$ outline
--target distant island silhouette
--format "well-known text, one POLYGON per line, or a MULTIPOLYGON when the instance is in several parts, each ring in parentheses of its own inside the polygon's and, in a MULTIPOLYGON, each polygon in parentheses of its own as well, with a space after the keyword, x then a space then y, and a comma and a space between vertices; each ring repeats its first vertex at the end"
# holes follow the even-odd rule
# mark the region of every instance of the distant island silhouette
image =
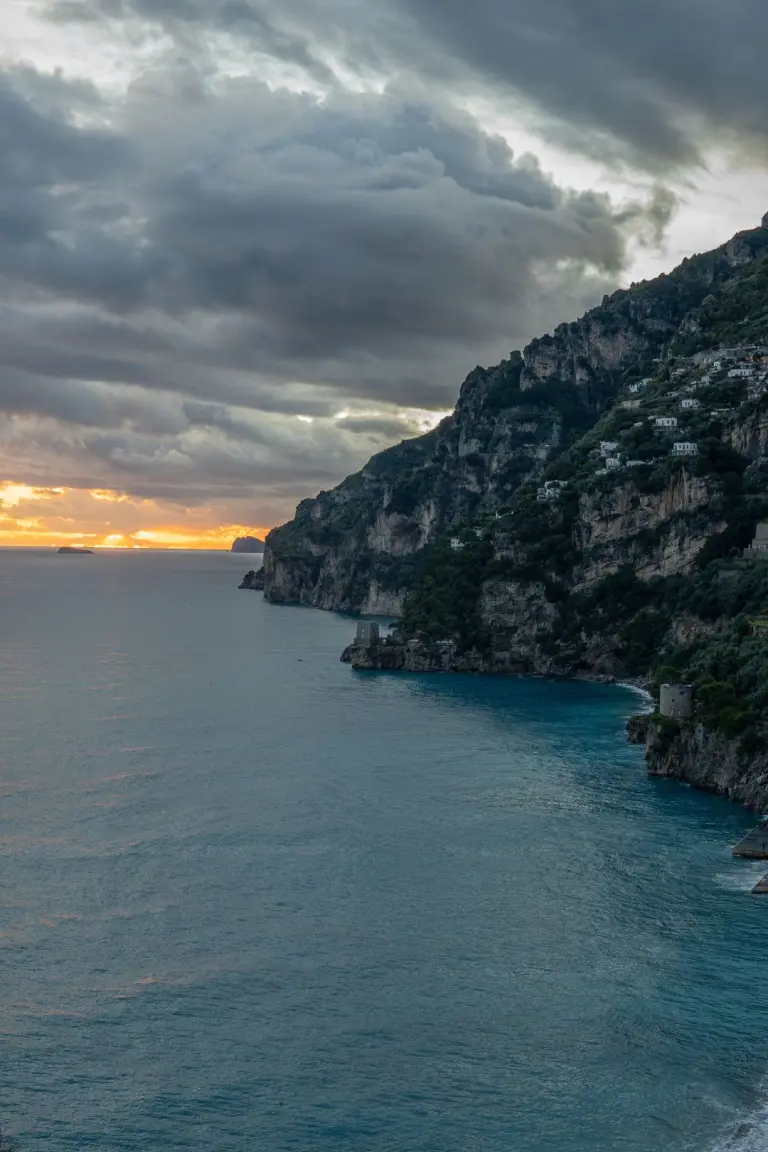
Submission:
POLYGON ((250 536, 237 538, 234 542, 231 549, 232 553, 255 553, 262 554, 265 549, 265 543, 261 539, 250 536))
POLYGON ((93 550, 84 547, 72 546, 63 546, 58 549, 57 554, 62 555, 93 555, 93 550))

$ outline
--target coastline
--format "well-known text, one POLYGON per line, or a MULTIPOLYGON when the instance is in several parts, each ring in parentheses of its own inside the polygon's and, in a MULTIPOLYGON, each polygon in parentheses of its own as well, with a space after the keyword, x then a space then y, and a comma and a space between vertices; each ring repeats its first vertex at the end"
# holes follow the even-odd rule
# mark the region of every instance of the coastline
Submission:
POLYGON ((340 659, 359 671, 387 671, 411 673, 460 673, 480 675, 514 675, 530 678, 569 679, 613 685, 630 690, 640 698, 638 711, 628 718, 626 726, 627 741, 644 746, 644 756, 649 776, 676 780, 712 794, 721 796, 759 813, 768 812, 768 748, 759 755, 745 748, 739 739, 706 729, 703 723, 681 722, 657 716, 649 682, 642 677, 623 677, 580 669, 570 675, 552 667, 539 668, 529 660, 490 663, 479 651, 457 654, 455 645, 448 641, 428 643, 391 636, 367 647, 354 642, 344 650, 340 659))
POLYGON ((654 700, 652 695, 647 686, 647 681, 639 678, 628 678, 615 681, 616 686, 625 688, 634 692, 639 695, 647 707, 645 714, 649 714, 653 712, 654 704, 654 700))
POLYGON ((644 756, 649 776, 676 780, 710 794, 721 796, 758 813, 768 813, 768 749, 759 755, 747 754, 738 739, 707 731, 703 724, 681 723, 655 718, 655 704, 648 679, 579 669, 569 674, 553 667, 538 667, 528 658, 491 665, 477 650, 458 655, 451 641, 427 643, 389 635, 376 645, 365 649, 353 642, 343 650, 340 659, 357 671, 386 671, 416 674, 430 673, 511 676, 557 680, 578 680, 622 687, 638 695, 638 711, 628 718, 626 729, 628 742, 644 746, 644 756))

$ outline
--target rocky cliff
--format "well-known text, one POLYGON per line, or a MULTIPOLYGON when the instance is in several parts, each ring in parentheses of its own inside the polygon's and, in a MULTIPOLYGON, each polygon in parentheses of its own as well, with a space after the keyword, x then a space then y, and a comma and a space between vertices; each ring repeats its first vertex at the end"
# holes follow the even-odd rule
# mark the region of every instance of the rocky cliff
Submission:
POLYGON ((631 742, 645 744, 648 770, 652 776, 679 780, 699 789, 726 797, 760 813, 768 813, 768 751, 745 746, 743 739, 715 730, 709 730, 702 722, 678 723, 655 717, 636 717, 629 724, 629 738, 631 742))
POLYGON ((476 369, 463 384, 455 412, 430 434, 383 452, 336 488, 300 504, 294 521, 269 534, 264 564, 265 595, 271 600, 400 617, 405 649, 380 656, 405 668, 425 660, 432 666, 568 675, 649 677, 662 658, 687 668, 703 642, 737 644, 750 629, 744 612, 759 610, 768 585, 744 572, 719 568, 750 542, 757 522, 768 516, 768 346, 768 285, 768 229, 757 229, 708 254, 685 262, 672 274, 613 295, 578 322, 562 326, 493 369, 476 369), (748 333, 752 343, 732 343, 738 332, 748 333))
MULTIPOLYGON (((269 534, 264 558, 266 598, 370 614, 402 615, 407 594, 419 578, 421 554, 442 537, 507 508, 524 485, 544 476, 620 403, 629 418, 628 380, 651 376, 674 344, 694 340, 698 349, 717 342, 729 311, 717 304, 768 249, 768 229, 746 232, 713 252, 688 260, 670 275, 615 293, 577 322, 565 324, 493 368, 476 368, 463 383, 454 413, 431 433, 383 452, 338 487, 300 504, 293 521, 269 534)), ((621 564, 636 562, 641 534, 658 534, 652 549, 641 548, 645 577, 684 569, 714 524, 702 517, 699 536, 681 535, 674 522, 705 508, 711 494, 705 483, 687 478, 663 494, 638 490, 629 479, 619 491, 581 492, 581 523, 567 528, 577 536, 582 558, 577 585, 586 589, 621 564)), ((751 451, 762 453, 764 428, 730 431, 735 443, 749 434, 751 451)), ((502 592, 498 588, 487 594, 488 609, 501 610, 502 592)))

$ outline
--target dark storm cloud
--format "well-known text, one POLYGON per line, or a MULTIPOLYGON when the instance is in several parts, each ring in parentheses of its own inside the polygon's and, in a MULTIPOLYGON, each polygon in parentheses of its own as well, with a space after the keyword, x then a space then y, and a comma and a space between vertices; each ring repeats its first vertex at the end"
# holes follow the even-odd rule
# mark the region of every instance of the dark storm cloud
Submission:
POLYGON ((609 133, 619 146, 626 144, 640 154, 664 162, 691 162, 706 138, 706 126, 765 137, 768 84, 764 47, 768 37, 768 7, 760 0, 646 0, 642 3, 571 0, 477 0, 469 7, 460 0, 396 0, 442 46, 447 56, 461 61, 492 83, 500 82, 521 93, 563 124, 567 135, 578 146, 574 134, 583 129, 609 133))
POLYGON ((492 339, 500 331, 502 315, 530 300, 533 263, 572 261, 610 277, 621 270, 627 230, 641 211, 617 214, 603 196, 562 192, 529 156, 517 161, 502 140, 487 135, 467 116, 400 96, 336 97, 321 105, 305 96, 274 95, 265 85, 233 86, 229 98, 208 96, 202 108, 163 103, 163 121, 157 124, 158 105, 141 92, 114 135, 48 122, 6 87, 0 94, 5 149, 14 159, 9 180, 0 172, 0 194, 9 205, 7 235, 0 224, 0 270, 23 286, 126 313, 150 308, 174 318, 198 309, 212 316, 247 316, 254 369, 264 371, 272 363, 333 360, 358 351, 374 355, 396 347, 412 355, 419 343, 449 336, 453 342, 492 339))
POLYGON ((333 57, 353 71, 375 69, 390 75, 414 69, 438 84, 472 83, 487 94, 505 89, 521 97, 558 123, 561 137, 580 150, 598 151, 663 165, 693 163, 712 128, 765 139, 768 80, 764 47, 768 39, 768 8, 763 0, 623 0, 444 0, 332 0, 322 5, 303 0, 287 5, 274 0, 64 0, 52 9, 61 18, 130 20, 161 27, 182 42, 202 26, 228 33, 323 80, 328 80, 325 58, 333 57))
POLYGON ((662 231, 675 204, 661 191, 650 204, 615 207, 605 196, 562 190, 532 157, 515 157, 505 143, 439 97, 401 87, 373 95, 329 94, 323 102, 249 80, 211 80, 197 67, 176 64, 142 77, 119 104, 105 109, 90 88, 20 70, 0 77, 0 408, 9 415, 0 444, 6 469, 21 461, 28 476, 34 453, 51 455, 66 475, 94 475, 100 486, 183 494, 299 483, 324 486, 360 465, 367 453, 408 432, 394 410, 398 407, 450 407, 468 366, 497 359, 528 337, 575 313, 613 286, 625 263, 627 240, 662 231))

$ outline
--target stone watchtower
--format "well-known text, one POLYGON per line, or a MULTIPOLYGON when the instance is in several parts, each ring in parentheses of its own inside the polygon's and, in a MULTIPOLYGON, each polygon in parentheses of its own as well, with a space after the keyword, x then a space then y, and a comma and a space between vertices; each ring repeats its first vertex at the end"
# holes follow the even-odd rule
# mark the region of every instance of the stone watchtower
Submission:
POLYGON ((357 626, 355 646, 365 648, 371 648, 377 646, 380 638, 379 627, 379 623, 368 621, 359 621, 357 626))
POLYGON ((672 684, 668 683, 661 685, 659 711, 662 716, 677 719, 689 719, 693 717, 694 707, 694 686, 689 684, 672 684))
POLYGON ((746 554, 748 558, 765 560, 768 559, 768 523, 764 522, 757 523, 755 536, 751 545, 746 554))

